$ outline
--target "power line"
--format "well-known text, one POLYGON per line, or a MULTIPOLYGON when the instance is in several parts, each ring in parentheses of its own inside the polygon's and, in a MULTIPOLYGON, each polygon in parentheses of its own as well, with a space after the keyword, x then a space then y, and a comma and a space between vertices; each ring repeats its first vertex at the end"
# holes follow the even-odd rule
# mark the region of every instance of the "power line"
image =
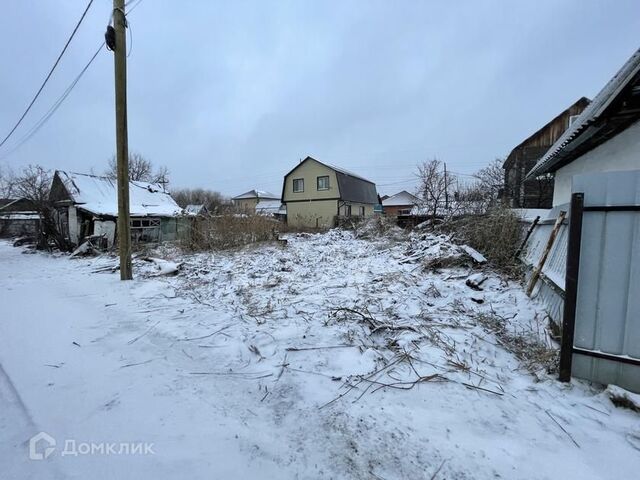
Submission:
MULTIPOLYGON (((105 45, 105 42, 103 41, 91 58, 81 71, 63 93, 50 108, 14 146, 0 158, 0 160, 6 158, 21 147, 25 143, 33 137, 55 113, 74 88, 105 45)), ((131 13, 143 0, 137 0, 127 13, 131 13)), ((91 0, 84 13, 83 18, 87 12, 93 0, 91 0)), ((71 39, 82 21, 82 17, 73 33, 71 39)), ((134 0, 125 3, 125 6, 134 3, 134 0)), ((14 132, 12 131, 9 136, 14 132)))
POLYGON ((89 61, 73 81, 51 107, 25 135, 20 139, 16 145, 3 155, 0 159, 4 159, 5 158, 18 149, 38 132, 57 110, 74 88, 89 67, 97 57, 105 44, 103 41, 89 61))
POLYGON ((79 27, 86 15, 94 0, 89 0, 88 4, 59 55, 42 84, 24 112, 15 125, 7 135, 0 143, 1 148, 11 136, 21 123, 34 104, 62 58, 79 27))

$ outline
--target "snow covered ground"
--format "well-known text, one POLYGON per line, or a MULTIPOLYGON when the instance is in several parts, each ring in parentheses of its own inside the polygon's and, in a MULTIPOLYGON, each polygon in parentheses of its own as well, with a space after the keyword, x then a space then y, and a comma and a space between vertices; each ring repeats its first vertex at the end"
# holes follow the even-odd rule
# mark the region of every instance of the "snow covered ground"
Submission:
POLYGON ((290 236, 287 246, 263 245, 232 252, 184 255, 169 247, 153 253, 182 265, 176 276, 157 276, 173 269, 173 263, 135 261, 135 281, 123 282, 107 269, 116 262, 109 256, 87 259, 22 253, 22 249, 0 244, 0 478, 178 478, 517 479, 592 479, 635 478, 640 470, 640 414, 614 407, 606 394, 579 381, 564 386, 526 355, 545 356, 544 314, 540 306, 526 298, 519 286, 490 273, 478 291, 465 284, 469 274, 480 272, 460 249, 437 237, 368 240, 355 238, 351 232, 332 231, 325 234, 290 236), (47 459, 29 460, 29 438, 44 431, 57 442, 47 459))

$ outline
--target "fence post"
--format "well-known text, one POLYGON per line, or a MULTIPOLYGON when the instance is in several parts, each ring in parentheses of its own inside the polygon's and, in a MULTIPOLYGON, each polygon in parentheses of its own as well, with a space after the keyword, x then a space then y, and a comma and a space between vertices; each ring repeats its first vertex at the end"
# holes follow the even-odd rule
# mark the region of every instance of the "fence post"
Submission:
POLYGON ((568 239, 565 281, 565 295, 563 312, 562 333, 559 367, 559 380, 563 382, 569 382, 571 377, 576 311, 581 242, 584 201, 584 193, 573 193, 571 199, 568 239))

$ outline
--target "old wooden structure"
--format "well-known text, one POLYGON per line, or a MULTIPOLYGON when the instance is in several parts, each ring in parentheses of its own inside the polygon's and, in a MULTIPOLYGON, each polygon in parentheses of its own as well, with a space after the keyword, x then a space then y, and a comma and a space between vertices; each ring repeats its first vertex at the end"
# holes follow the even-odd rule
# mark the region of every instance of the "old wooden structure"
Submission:
POLYGON ((549 149, 567 129, 573 120, 588 106, 590 101, 586 98, 582 97, 513 149, 508 156, 503 165, 505 173, 505 181, 504 196, 510 206, 514 208, 550 208, 552 204, 554 184, 553 175, 541 175, 534 178, 525 179, 526 175, 549 149))
MULTIPOLYGON (((104 246, 111 247, 116 239, 116 222, 118 214, 116 183, 114 179, 99 176, 60 171, 56 171, 54 176, 50 194, 50 199, 55 208, 59 230, 70 243, 78 245, 87 237, 97 236, 104 239, 104 246)), ((173 199, 161 186, 137 181, 129 181, 130 201, 130 224, 132 241, 136 243, 157 242, 176 239, 180 221, 183 217, 183 212, 173 199)))

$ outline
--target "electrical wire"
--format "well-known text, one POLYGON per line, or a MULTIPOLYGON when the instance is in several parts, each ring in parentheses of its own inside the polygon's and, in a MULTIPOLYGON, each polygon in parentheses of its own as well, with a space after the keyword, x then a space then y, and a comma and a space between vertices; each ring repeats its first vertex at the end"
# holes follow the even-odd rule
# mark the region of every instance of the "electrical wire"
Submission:
POLYGON ((94 0, 89 0, 88 4, 60 53, 45 79, 26 109, 12 129, 0 143, 0 147, 2 147, 15 131, 22 122, 34 104, 55 70, 85 17, 94 0))
MULTIPOLYGON (((126 12, 127 15, 131 13, 143 0, 137 0, 137 2, 127 11, 126 12)), ((125 4, 125 7, 134 2, 134 0, 131 0, 125 4)))
POLYGON ((105 42, 102 42, 89 61, 64 92, 32 128, 20 139, 17 144, 3 155, 0 159, 4 159, 18 149, 38 132, 57 110, 64 101, 69 95, 76 85, 104 47, 105 42))
MULTIPOLYGON (((25 143, 33 137, 47 122, 55 113, 74 88, 105 45, 105 42, 102 42, 90 60, 58 99, 54 103, 50 108, 14 146, 8 151, 4 155, 0 156, 0 160, 6 158, 21 147, 25 143)), ((131 0, 125 4, 125 7, 135 2, 135 3, 127 13, 131 13, 143 0, 131 0)), ((93 0, 91 0, 83 15, 87 12, 93 0)), ((7 138, 14 132, 12 131, 7 138)), ((7 140, 5 139, 0 146, 7 140)), ((130 50, 127 56, 131 54, 130 50)), ((82 21, 82 17, 78 24, 82 21)), ((132 45, 132 40, 130 44, 132 45)))

